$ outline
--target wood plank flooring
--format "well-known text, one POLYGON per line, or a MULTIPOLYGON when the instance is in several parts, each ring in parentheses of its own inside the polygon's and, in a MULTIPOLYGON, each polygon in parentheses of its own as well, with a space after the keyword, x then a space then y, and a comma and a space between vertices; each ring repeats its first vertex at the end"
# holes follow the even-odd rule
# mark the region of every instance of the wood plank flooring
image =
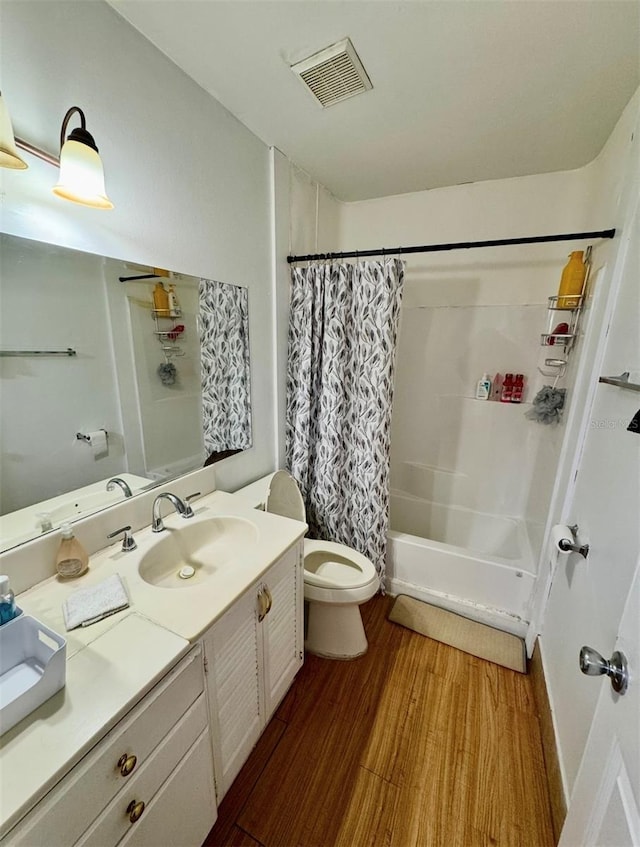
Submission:
POLYGON ((555 844, 538 721, 530 678, 478 659, 410 631, 385 619, 393 599, 376 597, 362 608, 370 649, 364 657, 348 663, 307 656, 295 682, 220 807, 216 824, 204 847, 506 847, 551 847, 555 844))

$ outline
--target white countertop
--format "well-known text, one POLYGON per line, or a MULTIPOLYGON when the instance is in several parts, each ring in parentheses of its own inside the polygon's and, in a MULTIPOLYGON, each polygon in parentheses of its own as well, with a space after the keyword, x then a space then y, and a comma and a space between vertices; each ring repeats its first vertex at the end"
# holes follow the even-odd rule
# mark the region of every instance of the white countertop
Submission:
POLYGON ((196 516, 188 521, 173 513, 163 520, 169 532, 220 515, 247 519, 257 528, 256 542, 244 548, 241 558, 223 565, 215 576, 180 589, 162 588, 144 582, 137 570, 138 561, 165 533, 154 534, 149 527, 135 534, 138 550, 122 554, 120 542, 92 556, 88 573, 74 580, 62 581, 54 576, 16 597, 18 605, 27 613, 67 638, 67 667, 65 688, 1 737, 2 787, 0 794, 0 836, 5 833, 187 652, 189 648, 283 553, 305 534, 306 524, 251 509, 249 502, 218 490, 192 504, 196 516), (114 573, 121 575, 129 596, 130 607, 88 627, 66 632, 61 605, 71 592, 97 583, 114 573))

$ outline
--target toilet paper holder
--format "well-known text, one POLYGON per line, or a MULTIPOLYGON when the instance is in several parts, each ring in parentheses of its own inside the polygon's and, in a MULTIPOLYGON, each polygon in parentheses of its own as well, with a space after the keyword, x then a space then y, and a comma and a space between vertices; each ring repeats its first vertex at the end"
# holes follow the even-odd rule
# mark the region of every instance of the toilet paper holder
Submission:
POLYGON ((572 541, 567 538, 562 538, 558 543, 559 549, 564 552, 573 552, 578 553, 586 559, 589 552, 589 544, 580 544, 577 537, 578 529, 578 524, 568 526, 573 538, 572 541))
MULTIPOLYGON (((80 432, 76 432, 76 439, 91 444, 91 436, 87 434, 84 434, 80 432)), ((108 438, 108 433, 106 430, 102 429, 102 430, 108 438)))

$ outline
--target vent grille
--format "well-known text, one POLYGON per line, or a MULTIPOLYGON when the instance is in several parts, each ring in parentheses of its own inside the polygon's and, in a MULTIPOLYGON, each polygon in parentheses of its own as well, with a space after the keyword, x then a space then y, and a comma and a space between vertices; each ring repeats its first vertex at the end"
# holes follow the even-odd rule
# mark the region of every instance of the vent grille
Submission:
POLYGON ((323 107, 329 106, 371 89, 372 84, 349 38, 347 38, 313 55, 291 67, 323 107))

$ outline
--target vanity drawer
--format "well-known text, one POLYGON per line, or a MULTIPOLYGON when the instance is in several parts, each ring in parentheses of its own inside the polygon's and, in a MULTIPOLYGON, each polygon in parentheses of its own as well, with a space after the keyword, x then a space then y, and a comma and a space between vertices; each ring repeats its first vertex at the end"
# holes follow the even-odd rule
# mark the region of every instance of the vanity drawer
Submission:
POLYGON ((113 798, 142 767, 156 748, 203 691, 203 673, 201 649, 198 645, 159 683, 145 697, 35 808, 7 837, 8 843, 28 847, 65 847, 76 842, 113 798))
MULTIPOLYGON (((77 843, 76 847, 103 847, 116 844, 129 832, 159 813, 163 813, 167 820, 171 817, 186 823, 184 810, 175 805, 161 810, 154 799, 164 784, 181 766, 188 757, 189 751, 203 733, 208 741, 206 699, 203 694, 174 727, 164 741, 112 801, 77 843), (138 819, 133 807, 141 814, 138 819), (133 812, 134 820, 130 817, 133 812)), ((194 774, 185 770, 185 780, 188 791, 197 791, 199 780, 204 780, 203 785, 207 784, 207 772, 194 774)), ((210 822, 209 830, 213 824, 216 812, 215 801, 212 796, 203 800, 204 807, 202 811, 210 822)), ((209 741, 209 756, 208 781, 212 783, 213 766, 209 741)), ((172 844, 165 832, 163 839, 154 844, 172 844)))
POLYGON ((201 735, 178 767, 161 788, 137 823, 131 824, 128 832, 117 847, 146 847, 164 845, 175 847, 201 847, 216 819, 215 799, 210 738, 207 732, 201 735))

